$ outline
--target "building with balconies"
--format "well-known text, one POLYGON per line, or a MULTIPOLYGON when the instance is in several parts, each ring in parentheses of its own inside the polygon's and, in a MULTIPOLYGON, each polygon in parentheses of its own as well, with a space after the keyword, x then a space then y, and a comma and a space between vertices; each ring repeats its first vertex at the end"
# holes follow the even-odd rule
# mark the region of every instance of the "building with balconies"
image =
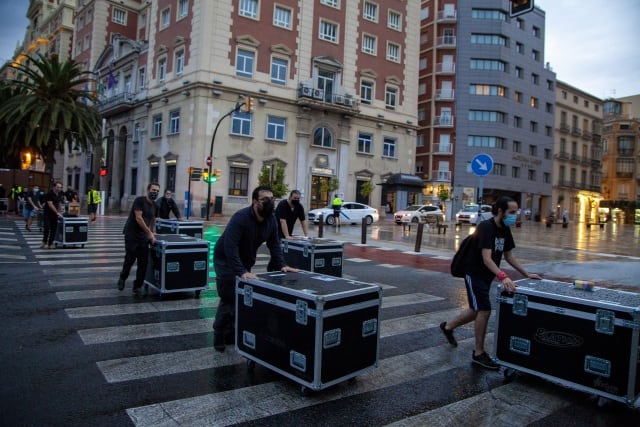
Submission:
POLYGON ((555 217, 560 219, 565 209, 569 212, 569 220, 579 222, 596 222, 598 218, 598 206, 602 198, 601 188, 602 174, 602 126, 603 100, 561 81, 556 81, 555 115, 556 119, 553 150, 554 164, 552 199, 555 205, 552 210, 555 217))

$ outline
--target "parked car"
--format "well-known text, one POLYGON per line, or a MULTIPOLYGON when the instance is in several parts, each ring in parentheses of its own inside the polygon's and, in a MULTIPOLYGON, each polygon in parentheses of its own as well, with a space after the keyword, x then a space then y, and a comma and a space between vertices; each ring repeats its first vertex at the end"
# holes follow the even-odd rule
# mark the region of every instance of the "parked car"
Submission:
MULTIPOLYGON (((369 225, 380 220, 378 210, 370 206, 361 203, 351 202, 345 202, 342 206, 340 219, 342 224, 346 223, 357 224, 361 223, 362 219, 366 217, 366 224, 369 225)), ((332 206, 325 206, 327 207, 310 210, 308 213, 308 221, 317 224, 319 221, 319 216, 321 212, 325 223, 332 226, 335 222, 332 206)))
POLYGON ((446 220, 444 214, 438 206, 428 205, 411 205, 404 209, 394 213, 394 219, 397 224, 400 224, 404 222, 408 222, 417 223, 421 220, 428 223, 443 222, 446 220))
POLYGON ((471 204, 466 206, 456 214, 456 225, 465 224, 476 225, 484 220, 488 219, 492 217, 492 206, 483 204, 484 205, 471 204))

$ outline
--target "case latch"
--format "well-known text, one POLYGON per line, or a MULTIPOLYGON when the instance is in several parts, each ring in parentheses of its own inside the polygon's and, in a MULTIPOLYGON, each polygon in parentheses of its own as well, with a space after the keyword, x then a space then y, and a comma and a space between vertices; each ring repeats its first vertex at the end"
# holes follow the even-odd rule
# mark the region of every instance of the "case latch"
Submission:
POLYGON ((527 314, 528 303, 528 299, 527 295, 515 293, 513 299, 513 314, 521 316, 526 316, 527 314))
POLYGON ((308 321, 308 317, 307 313, 308 305, 306 301, 302 300, 297 300, 296 303, 296 323, 303 325, 307 325, 308 321))
POLYGON ((611 335, 615 334, 614 333, 615 319, 615 313, 609 310, 599 309, 596 312, 595 326, 595 330, 600 333, 611 335))
POLYGON ((252 293, 253 291, 251 286, 245 285, 243 293, 243 297, 244 305, 250 307, 252 307, 252 293))

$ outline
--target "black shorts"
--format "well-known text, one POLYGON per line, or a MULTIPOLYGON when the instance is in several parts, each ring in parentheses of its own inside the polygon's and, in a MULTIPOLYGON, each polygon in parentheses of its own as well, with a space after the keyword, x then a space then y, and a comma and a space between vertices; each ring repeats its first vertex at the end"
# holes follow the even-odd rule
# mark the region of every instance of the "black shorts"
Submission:
POLYGON ((491 311, 491 305, 489 293, 490 291, 491 281, 486 282, 476 277, 476 278, 466 275, 465 278, 465 283, 467 291, 468 302, 470 308, 476 311, 491 311))
POLYGON ((89 214, 96 213, 97 211, 97 204, 92 204, 94 205, 88 205, 87 209, 89 214))

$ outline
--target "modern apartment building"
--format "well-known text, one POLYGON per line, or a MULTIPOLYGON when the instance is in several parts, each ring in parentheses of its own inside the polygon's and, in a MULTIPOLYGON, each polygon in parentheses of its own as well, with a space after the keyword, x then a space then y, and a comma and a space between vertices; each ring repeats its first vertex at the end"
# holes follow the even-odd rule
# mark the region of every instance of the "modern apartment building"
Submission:
POLYGON ((556 92, 556 118, 554 144, 553 200, 555 205, 551 212, 558 220, 566 209, 569 214, 569 220, 579 222, 598 222, 598 205, 602 197, 601 191, 602 171, 602 123, 603 101, 562 81, 557 81, 556 92))
POLYGON ((208 1, 189 0, 123 1, 80 0, 76 12, 73 58, 98 76, 99 109, 104 118, 104 135, 96 153, 65 154, 62 174, 81 168, 84 181, 94 179, 107 194, 111 209, 126 209, 135 195, 140 194, 148 182, 155 180, 184 200, 185 191, 190 187, 195 210, 207 199, 207 185, 201 181, 189 181, 188 167, 202 168, 213 144, 213 167, 221 170, 221 179, 212 185, 212 196, 224 198, 223 213, 228 214, 245 205, 265 165, 274 172, 279 164, 285 167, 285 183, 302 191, 306 208, 325 206, 332 195, 327 189, 329 180, 338 178, 343 199, 361 201, 380 208, 386 199, 395 199, 395 185, 387 185, 387 178, 413 172, 415 156, 419 19, 419 1, 390 0, 386 2, 333 0, 272 1, 260 0, 208 1), (246 103, 249 97, 254 97, 254 113, 235 111, 236 105, 246 103), (366 183, 378 184, 372 194, 364 197, 359 189, 366 183), (101 168, 107 173, 101 178, 97 173, 101 168))
POLYGON ((600 214, 606 218, 619 223, 640 223, 640 95, 615 99, 608 99, 604 101, 604 110, 602 138, 603 143, 602 166, 603 175, 602 180, 602 192, 604 199, 600 204, 600 214))
POLYGON ((515 18, 509 17, 509 0, 481 0, 470 2, 447 0, 422 1, 419 74, 419 125, 415 172, 424 178, 426 197, 436 201, 444 188, 452 198, 450 217, 464 204, 481 201, 491 203, 504 194, 514 197, 523 209, 531 209, 534 215, 545 215, 552 207, 552 181, 555 75, 544 62, 545 13, 538 9, 515 18), (492 173, 482 178, 472 173, 471 162, 478 154, 488 154, 494 161, 492 173))

